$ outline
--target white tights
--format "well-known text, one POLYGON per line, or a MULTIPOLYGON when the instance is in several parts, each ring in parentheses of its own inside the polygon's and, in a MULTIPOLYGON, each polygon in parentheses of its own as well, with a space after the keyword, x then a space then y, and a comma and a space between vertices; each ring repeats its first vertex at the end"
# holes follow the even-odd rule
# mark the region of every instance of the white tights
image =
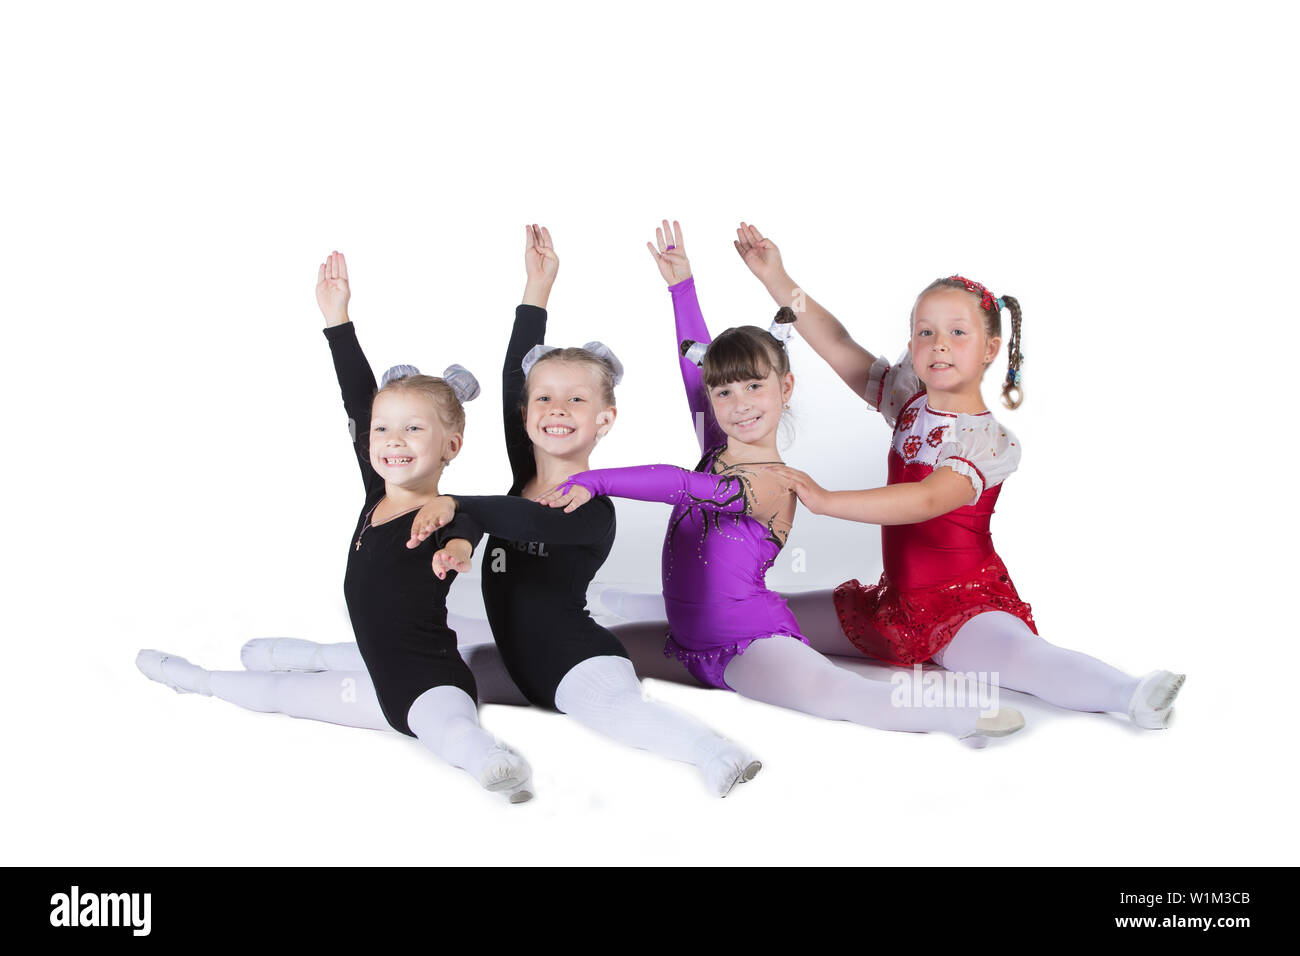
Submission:
POLYGON ((1006 612, 992 611, 979 614, 962 626, 948 646, 935 656, 935 661, 950 671, 997 673, 1000 687, 1031 694, 1059 707, 1079 711, 1107 711, 1125 713, 1140 680, 1088 655, 1053 645, 1034 633, 1020 618, 1006 612))
POLYGON ((792 637, 780 635, 752 642, 744 653, 730 660, 723 674, 726 683, 743 696, 828 719, 845 720, 883 730, 913 732, 948 732, 960 737, 975 731, 981 708, 974 706, 905 706, 896 701, 910 702, 913 698, 890 682, 871 680, 840 667, 809 646, 792 637))
MULTIPOLYGON (((162 664, 166 678, 186 690, 213 695, 249 710, 276 713, 379 731, 389 729, 368 674, 363 670, 310 673, 263 672, 253 671, 211 672, 172 657, 162 664)), ((476 703, 458 686, 438 686, 425 691, 413 702, 407 714, 407 724, 420 742, 448 763, 466 771, 483 783, 489 763, 511 763, 493 737, 479 726, 476 703)))
MULTIPOLYGON (((631 661, 619 656, 599 656, 578 663, 564 676, 556 690, 555 708, 580 723, 619 742, 709 770, 719 759, 740 761, 744 754, 738 747, 693 718, 643 697, 643 689, 631 661)), ((311 711, 302 715, 348 724, 357 716, 347 711, 344 721, 331 716, 337 712, 337 689, 342 682, 357 690, 357 696, 374 702, 374 693, 355 644, 320 644, 298 639, 257 639, 246 644, 241 655, 246 666, 254 670, 267 668, 332 669, 313 674, 259 673, 247 672, 245 676, 289 680, 281 686, 276 704, 262 709, 311 711), (291 678, 314 679, 299 682, 291 678)), ((479 687, 480 700, 485 703, 527 703, 507 674, 495 645, 487 644, 461 648, 479 687)), ((458 634, 473 634, 487 623, 463 618, 451 623, 458 634)), ((231 683, 239 684, 240 672, 234 672, 231 683)), ((258 680, 250 679, 248 687, 258 686, 258 680)), ((371 703, 380 722, 377 703, 371 703)))
MULTIPOLYGON (((961 673, 997 673, 999 686, 1033 695, 1059 707, 1080 711, 1125 713, 1140 680, 1086 654, 1055 646, 1033 632, 1020 618, 1005 612, 991 611, 977 615, 960 628, 951 642, 934 660, 948 670, 961 673)), ((829 589, 782 595, 815 648, 825 654, 864 657, 842 634, 829 589)), ((613 613, 630 621, 662 618, 665 612, 662 594, 629 592, 609 587, 600 593, 601 602, 613 613)), ((724 676, 730 685, 745 694, 731 678, 732 667, 761 645, 774 643, 766 640, 752 645, 749 651, 734 660, 724 676)), ((742 681, 754 679, 757 666, 742 668, 742 681)), ((759 687, 765 691, 778 677, 766 682, 759 678, 759 687)))
MULTIPOLYGON (((273 671, 280 670, 361 672, 364 676, 366 668, 355 642, 324 644, 293 638, 254 639, 244 645, 240 655, 246 669, 253 671, 273 671)), ((490 628, 486 620, 448 614, 448 623, 461 644, 460 653, 474 676, 480 702, 520 706, 527 706, 529 702, 510 676, 492 639, 490 628)))
MULTIPOLYGON (((828 719, 845 720, 883 730, 914 732, 947 732, 961 737, 974 731, 981 708, 973 706, 898 706, 897 698, 911 702, 913 694, 900 692, 893 683, 869 679, 834 664, 824 653, 858 653, 842 637, 836 617, 826 621, 818 619, 802 623, 801 629, 811 638, 819 631, 830 633, 829 623, 841 640, 826 648, 819 639, 811 647, 792 637, 780 635, 756 641, 727 665, 723 675, 727 684, 743 696, 828 719)), ((600 603, 611 613, 629 620, 642 620, 665 616, 663 595, 606 588, 600 592, 600 603)), ((808 610, 821 609, 820 603, 811 602, 808 610)), ((803 614, 795 609, 796 616, 803 622, 803 614)), ((829 607, 829 592, 813 592, 826 595, 829 607)))
POLYGON ((625 745, 647 750, 706 770, 714 759, 729 753, 738 761, 742 755, 737 747, 698 721, 667 706, 644 698, 641 683, 630 660, 617 656, 602 656, 587 659, 570 669, 557 687, 555 698, 556 708, 586 726, 625 745))

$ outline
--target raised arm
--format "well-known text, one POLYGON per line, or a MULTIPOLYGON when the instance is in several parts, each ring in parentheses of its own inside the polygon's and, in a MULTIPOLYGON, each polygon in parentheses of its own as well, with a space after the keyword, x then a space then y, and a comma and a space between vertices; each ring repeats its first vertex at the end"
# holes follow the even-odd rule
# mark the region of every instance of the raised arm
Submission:
POLYGON ((521 304, 517 307, 511 335, 506 351, 502 374, 502 399, 504 435, 515 488, 520 488, 532 478, 535 471, 535 460, 520 410, 524 394, 525 375, 522 370, 522 359, 533 347, 544 342, 547 319, 546 307, 559 265, 549 232, 545 227, 533 225, 526 227, 525 261, 527 280, 521 304))
POLYGON ((865 398, 870 370, 877 358, 855 342, 841 323, 827 310, 809 296, 790 278, 783 265, 779 251, 772 241, 761 236, 756 227, 742 223, 737 231, 736 249, 746 264, 762 283, 778 305, 790 307, 798 317, 795 328, 813 349, 860 398, 865 398))
POLYGON ((349 423, 355 453, 368 492, 383 481, 370 465, 369 444, 370 410, 377 386, 372 370, 357 340, 354 327, 350 321, 347 310, 350 294, 345 258, 335 250, 319 268, 316 292, 317 300, 326 321, 325 335, 329 344, 349 423))
POLYGON ((714 417, 699 365, 681 353, 680 344, 686 340, 707 345, 711 340, 699 304, 680 225, 675 220, 671 225, 664 219, 662 227, 656 229, 656 244, 647 244, 663 276, 668 283, 674 309, 675 323, 674 345, 679 362, 688 405, 702 454, 722 443, 725 437, 714 417))

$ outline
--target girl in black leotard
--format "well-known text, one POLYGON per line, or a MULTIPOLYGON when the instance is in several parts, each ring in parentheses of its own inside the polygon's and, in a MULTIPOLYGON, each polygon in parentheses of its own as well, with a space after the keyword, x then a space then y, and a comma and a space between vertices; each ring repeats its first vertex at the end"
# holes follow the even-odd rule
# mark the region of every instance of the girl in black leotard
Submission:
POLYGON ((505 792, 515 803, 529 798, 529 765, 495 740, 478 725, 475 679, 457 652, 456 636, 446 625, 446 595, 455 573, 469 570, 472 546, 483 534, 470 517, 461 515, 438 531, 433 541, 413 551, 403 546, 411 535, 412 515, 437 495, 442 468, 460 451, 465 420, 461 400, 477 394, 477 386, 462 368, 450 381, 416 374, 398 375, 378 391, 347 314, 349 291, 345 260, 335 252, 320 268, 316 295, 327 322, 326 332, 353 433, 353 442, 366 491, 365 502, 350 542, 344 588, 350 617, 367 673, 269 674, 250 672, 208 672, 180 658, 143 650, 136 661, 145 674, 179 690, 215 695, 257 710, 276 710, 360 727, 390 727, 418 739, 445 760, 473 774, 486 789, 505 792), (468 379, 473 394, 457 393, 455 379, 468 379))
MULTIPOLYGON (((736 783, 751 779, 761 766, 741 749, 693 719, 642 697, 642 688, 621 641, 592 620, 586 608, 586 588, 610 551, 615 535, 615 513, 610 499, 600 498, 571 515, 526 500, 588 464, 590 453, 616 418, 613 388, 618 374, 612 361, 587 349, 560 349, 542 355, 547 301, 559 265, 547 230, 534 226, 527 230, 526 255, 527 282, 522 305, 518 306, 503 371, 503 415, 513 482, 508 496, 442 498, 423 509, 412 523, 413 548, 447 520, 468 516, 491 535, 480 562, 484 600, 496 646, 476 647, 470 660, 476 675, 493 673, 493 658, 502 662, 528 702, 562 712, 618 741, 697 765, 714 791, 724 796, 736 783), (531 356, 528 375, 523 368, 525 356, 531 356)), ((247 667, 346 667, 348 648, 284 639, 265 639, 244 646, 247 667)), ((480 698, 485 702, 515 702, 513 685, 504 699, 486 693, 480 680, 480 698)), ((505 689, 498 678, 493 692, 505 689)))
POLYGON ((513 481, 508 496, 443 498, 425 507, 413 522, 413 545, 444 521, 470 515, 490 536, 480 564, 484 601, 492 632, 507 670, 531 703, 560 711, 617 740, 696 765, 719 795, 755 775, 761 764, 695 720, 647 699, 622 643, 611 633, 594 622, 586 608, 586 589, 608 555, 615 537, 615 509, 609 498, 599 497, 590 516, 552 511, 530 500, 578 467, 585 467, 597 441, 611 429, 616 416, 614 389, 622 369, 604 347, 592 342, 584 349, 548 349, 544 345, 546 305, 559 265, 548 230, 533 225, 526 231, 526 292, 517 310, 503 368, 503 419, 513 481))

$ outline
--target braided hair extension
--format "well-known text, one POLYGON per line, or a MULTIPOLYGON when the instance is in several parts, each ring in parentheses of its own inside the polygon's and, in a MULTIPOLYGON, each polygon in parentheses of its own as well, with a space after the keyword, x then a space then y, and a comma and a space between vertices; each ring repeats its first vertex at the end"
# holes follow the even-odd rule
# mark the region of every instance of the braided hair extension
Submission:
POLYGON ((1021 374, 1020 369, 1024 358, 1020 349, 1022 314, 1020 305, 1017 299, 1009 295, 1003 295, 1001 300, 1011 314, 1011 334, 1008 344, 1008 365, 1007 374, 1002 387, 1002 399, 1005 406, 1010 409, 1018 408, 1023 398, 1021 387, 1021 374))

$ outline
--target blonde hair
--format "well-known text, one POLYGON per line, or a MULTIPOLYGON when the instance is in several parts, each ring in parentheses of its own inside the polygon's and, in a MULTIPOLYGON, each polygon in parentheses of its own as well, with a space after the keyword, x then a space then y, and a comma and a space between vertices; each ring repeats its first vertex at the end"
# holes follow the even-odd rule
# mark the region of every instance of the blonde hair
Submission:
POLYGON ((463 434, 466 420, 464 406, 451 386, 444 379, 424 374, 411 374, 395 377, 388 381, 376 392, 375 399, 386 392, 399 391, 415 392, 429 400, 437 410, 438 417, 444 426, 454 433, 463 434))
POLYGON ((531 367, 525 380, 522 398, 523 407, 526 407, 529 400, 531 378, 537 367, 548 361, 560 361, 586 365, 596 374, 602 401, 605 407, 612 407, 616 405, 614 389, 616 372, 612 362, 585 348, 569 347, 553 349, 538 357, 531 367))

